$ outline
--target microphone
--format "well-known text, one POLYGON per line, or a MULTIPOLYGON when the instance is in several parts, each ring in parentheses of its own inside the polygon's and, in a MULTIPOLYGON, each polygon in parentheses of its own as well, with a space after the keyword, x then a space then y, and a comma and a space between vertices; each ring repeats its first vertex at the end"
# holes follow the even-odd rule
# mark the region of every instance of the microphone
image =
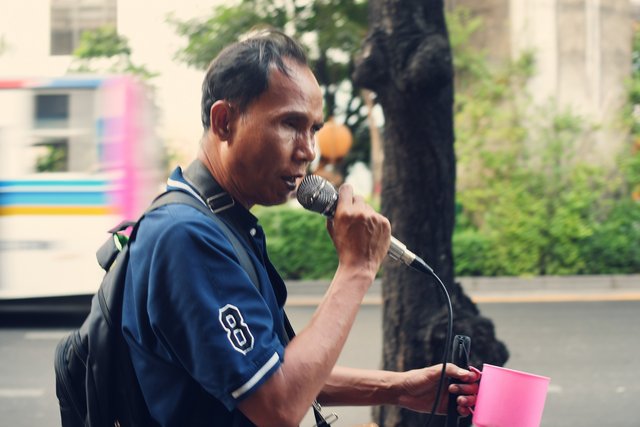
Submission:
MULTIPOLYGON (((338 198, 338 193, 333 185, 325 179, 317 175, 306 175, 302 180, 297 191, 297 199, 304 208, 321 214, 329 218, 334 216, 338 198)), ((394 260, 399 261, 410 267, 427 274, 434 274, 433 269, 429 266, 419 257, 412 252, 401 242, 392 235, 390 245, 388 252, 388 256, 394 260)))

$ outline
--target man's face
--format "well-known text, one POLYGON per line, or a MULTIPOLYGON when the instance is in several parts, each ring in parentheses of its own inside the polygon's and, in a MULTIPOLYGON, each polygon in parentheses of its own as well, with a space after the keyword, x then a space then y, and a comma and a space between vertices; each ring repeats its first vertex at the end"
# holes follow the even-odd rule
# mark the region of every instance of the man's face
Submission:
POLYGON ((227 190, 243 205, 250 207, 256 204, 267 205, 281 204, 287 201, 305 173, 308 165, 314 158, 315 132, 322 126, 323 118, 322 104, 323 100, 320 88, 310 69, 291 61, 284 61, 289 68, 289 77, 283 74, 275 68, 271 70, 268 89, 259 97, 250 103, 242 114, 236 114, 231 123, 231 134, 228 140, 225 167, 229 182, 227 190))

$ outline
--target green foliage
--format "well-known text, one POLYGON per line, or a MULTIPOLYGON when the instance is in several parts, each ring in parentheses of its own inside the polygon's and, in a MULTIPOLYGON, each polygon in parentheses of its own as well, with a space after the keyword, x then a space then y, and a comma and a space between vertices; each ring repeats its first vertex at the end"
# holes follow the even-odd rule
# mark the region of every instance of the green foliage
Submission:
MULTIPOLYGON (((581 119, 568 113, 558 113, 548 108, 546 121, 539 124, 540 128, 524 129, 520 123, 514 133, 526 136, 520 141, 511 139, 510 143, 487 148, 480 145, 480 151, 474 160, 477 171, 472 185, 459 189, 458 196, 474 232, 469 234, 483 243, 483 249, 491 255, 483 258, 484 267, 475 266, 474 271, 482 270, 484 275, 576 274, 585 271, 585 260, 580 248, 594 232, 598 204, 606 188, 603 169, 582 163, 576 159, 576 142, 590 135, 581 119), (536 135, 535 144, 529 138, 536 135)), ((469 274, 464 264, 457 266, 457 274, 469 274)), ((468 236, 469 232, 463 228, 461 236, 468 236)))
POLYGON ((640 75, 640 27, 637 22, 635 25, 632 43, 632 69, 634 77, 640 75))
POLYGON ((502 183, 496 186, 496 194, 501 193, 486 215, 486 223, 477 230, 488 238, 491 258, 487 260, 486 275, 576 274, 584 270, 584 261, 581 257, 580 246, 593 232, 593 223, 591 219, 591 203, 598 193, 597 189, 598 185, 589 179, 593 176, 583 167, 578 167, 564 178, 565 184, 552 186, 549 178, 542 173, 534 170, 524 171, 516 176, 508 183, 502 183))
MULTIPOLYGON (((580 159, 579 153, 588 151, 592 142, 594 126, 570 111, 558 110, 552 100, 542 108, 534 108, 524 89, 528 80, 535 73, 535 54, 529 51, 513 62, 490 68, 482 52, 472 49, 470 41, 483 22, 463 9, 456 9, 447 19, 456 75, 455 125, 458 168, 457 197, 459 205, 453 242, 456 275, 612 274, 640 272, 640 203, 632 199, 634 188, 640 191, 640 110, 640 32, 634 38, 634 74, 629 86, 629 107, 625 110, 626 122, 636 147, 635 155, 624 153, 615 171, 587 164, 580 159)), ((236 40, 257 24, 267 24, 281 28, 306 43, 316 73, 327 94, 328 111, 333 113, 332 98, 339 84, 347 79, 349 66, 366 28, 366 4, 358 1, 321 0, 300 5, 294 2, 275 4, 258 0, 242 0, 235 4, 214 9, 212 16, 205 19, 173 22, 178 32, 188 38, 188 44, 179 54, 181 60, 203 69, 226 44, 236 40)), ((265 230, 270 259, 286 279, 330 279, 337 265, 337 257, 321 216, 288 206, 255 210, 265 230)), ((358 111, 360 104, 352 98, 346 110, 358 111)), ((366 139, 366 132, 355 132, 366 139)))
MULTIPOLYGON (((366 114, 357 88, 352 87, 350 76, 354 60, 367 31, 367 2, 363 0, 316 0, 308 2, 298 2, 291 0, 272 2, 261 0, 239 0, 233 3, 213 8, 210 16, 185 20, 170 16, 168 20, 175 28, 178 34, 186 38, 186 46, 176 53, 176 59, 198 68, 205 69, 213 58, 226 46, 244 37, 257 27, 268 26, 281 29, 293 37, 306 47, 311 67, 324 93, 325 117, 336 116, 351 129, 357 146, 369 143, 362 129, 366 128, 366 114), (338 92, 348 95, 348 101, 339 103, 338 92)), ((342 166, 346 168, 357 158, 349 158, 342 166)))
POLYGON ((624 123, 630 130, 630 134, 631 146, 629 152, 624 152, 620 160, 620 168, 632 197, 636 201, 640 202, 640 26, 637 25, 634 32, 632 58, 632 76, 628 84, 628 101, 624 113, 624 123))
POLYGON ((591 274, 614 274, 634 272, 640 272, 640 203, 627 199, 615 204, 605 220, 597 224, 592 235, 581 248, 582 256, 588 261, 584 271, 591 274))
POLYGON ((170 15, 169 20, 179 34, 186 37, 188 41, 187 46, 176 54, 178 59, 198 68, 205 69, 213 58, 227 45, 240 39, 256 27, 267 26, 283 29, 306 46, 311 60, 321 84, 337 84, 348 78, 348 63, 358 50, 367 28, 367 2, 355 0, 318 0, 311 2, 298 3, 291 1, 273 3, 259 0, 241 0, 234 4, 215 7, 211 16, 182 21, 170 15), (324 61, 322 70, 317 69, 319 60, 324 61))
POLYGON ((123 36, 119 36, 114 26, 105 26, 92 31, 84 31, 80 39, 80 43, 73 53, 76 58, 85 59, 100 57, 110 57, 122 55, 127 56, 131 54, 131 50, 128 45, 128 40, 123 36))
POLYGON ((64 144, 57 144, 54 143, 50 144, 46 144, 39 147, 41 149, 41 153, 36 160, 36 172, 63 172, 67 171, 68 153, 68 147, 64 144))
POLYGON ((466 82, 473 81, 483 76, 488 77, 489 72, 485 58, 483 53, 478 51, 472 47, 469 42, 474 33, 482 27, 482 18, 472 16, 470 10, 465 8, 456 8, 454 11, 446 14, 446 19, 450 45, 453 52, 454 52, 453 61, 455 71, 457 87, 457 91, 460 92, 459 84, 466 82))
POLYGON ((320 215, 297 208, 282 206, 281 207, 257 208, 254 213, 258 217, 267 237, 267 247, 270 260, 285 279, 330 279, 337 268, 337 256, 330 238, 326 230, 325 219, 320 215))
MULTIPOLYGON (((226 5, 215 7, 212 15, 206 18, 198 18, 182 21, 170 15, 168 20, 175 28, 179 35, 187 37, 188 41, 187 45, 176 54, 176 59, 201 69, 205 69, 216 55, 226 46, 240 39, 240 37, 254 27, 262 22, 260 17, 252 2, 243 2, 235 6, 226 5)), ((279 27, 275 22, 270 22, 271 25, 279 27)))
MULTIPOLYGON (((469 40, 482 23, 463 10, 459 10, 448 16, 457 80, 455 111, 459 176, 457 194, 458 201, 463 207, 453 239, 456 275, 522 275, 638 272, 640 263, 637 214, 638 204, 630 201, 629 192, 619 190, 638 178, 638 156, 628 156, 621 165, 622 174, 585 163, 578 154, 590 150, 594 127, 584 119, 568 111, 559 111, 552 100, 542 108, 533 108, 524 88, 535 69, 534 55, 528 52, 512 63, 490 69, 480 53, 469 49, 469 40)), ((632 102, 640 102, 639 78, 629 89, 632 102)), ((636 37, 636 44, 640 48, 640 39, 636 37)))
POLYGON ((146 79, 151 79, 159 74, 150 71, 143 65, 136 65, 131 60, 131 49, 127 38, 118 34, 115 27, 108 25, 94 30, 87 30, 82 33, 79 45, 73 53, 74 59, 69 71, 73 72, 90 73, 102 72, 131 74, 146 79))
POLYGON ((487 269, 490 259, 490 242, 487 236, 480 233, 477 229, 469 227, 469 228, 458 229, 453 236, 453 250, 455 262, 456 274, 459 276, 482 276, 486 274, 487 269))

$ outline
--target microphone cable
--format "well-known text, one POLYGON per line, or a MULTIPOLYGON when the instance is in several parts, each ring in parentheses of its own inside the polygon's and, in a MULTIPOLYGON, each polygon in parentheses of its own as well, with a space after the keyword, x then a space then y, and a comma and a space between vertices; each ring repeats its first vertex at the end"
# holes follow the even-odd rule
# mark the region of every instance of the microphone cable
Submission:
POLYGON ((444 352, 442 358, 442 369, 438 383, 436 397, 427 422, 425 427, 430 427, 436 414, 442 394, 442 390, 445 383, 447 362, 450 358, 450 354, 452 345, 453 331, 453 311, 450 296, 443 282, 430 266, 417 256, 409 266, 422 273, 430 275, 436 280, 445 297, 447 310, 447 328, 444 352))
MULTIPOLYGON (((453 311, 450 297, 445 285, 429 265, 420 258, 407 249, 405 245, 391 235, 391 244, 388 255, 393 259, 402 262, 406 265, 420 272, 433 276, 436 280, 443 292, 447 303, 448 319, 444 353, 442 359, 442 369, 437 388, 437 392, 433 407, 426 427, 430 426, 432 422, 441 398, 442 390, 446 375, 446 365, 452 351, 453 325, 453 311)), ((338 199, 338 194, 334 186, 325 179, 317 175, 306 175, 302 180, 297 191, 297 199, 304 208, 323 215, 331 219, 334 215, 338 199)))

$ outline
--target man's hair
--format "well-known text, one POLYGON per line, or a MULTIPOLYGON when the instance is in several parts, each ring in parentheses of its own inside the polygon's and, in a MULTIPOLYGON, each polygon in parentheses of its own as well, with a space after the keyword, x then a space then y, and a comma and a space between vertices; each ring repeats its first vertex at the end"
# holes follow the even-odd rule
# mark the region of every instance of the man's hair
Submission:
POLYGON ((257 98, 268 89, 268 81, 272 65, 285 75, 289 76, 289 71, 284 62, 284 57, 307 66, 307 58, 301 45, 280 31, 272 28, 262 29, 243 40, 230 45, 221 51, 210 64, 206 73, 202 87, 201 116, 202 123, 205 130, 210 128, 210 108, 218 100, 226 100, 234 104, 243 112, 250 102, 257 98))

